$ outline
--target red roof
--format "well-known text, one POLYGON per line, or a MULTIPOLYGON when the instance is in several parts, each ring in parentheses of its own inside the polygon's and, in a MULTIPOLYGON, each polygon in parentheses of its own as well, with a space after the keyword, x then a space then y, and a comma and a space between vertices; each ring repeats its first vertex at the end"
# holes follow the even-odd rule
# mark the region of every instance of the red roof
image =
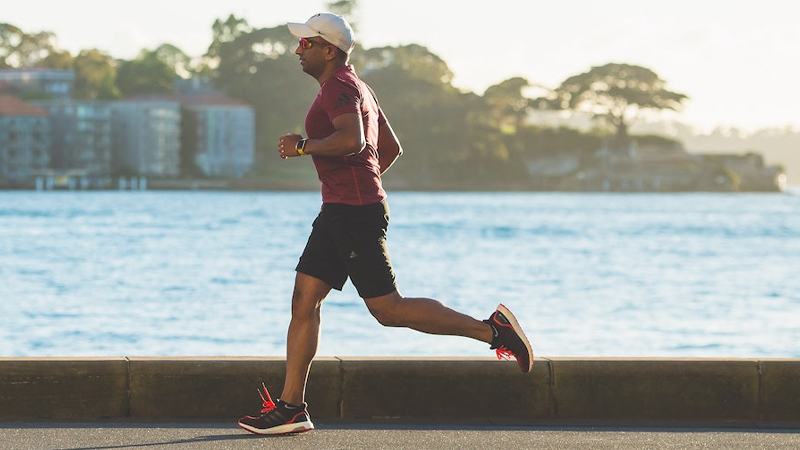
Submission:
POLYGON ((49 116, 48 112, 44 110, 23 101, 13 96, 9 95, 0 94, 0 116, 49 116))

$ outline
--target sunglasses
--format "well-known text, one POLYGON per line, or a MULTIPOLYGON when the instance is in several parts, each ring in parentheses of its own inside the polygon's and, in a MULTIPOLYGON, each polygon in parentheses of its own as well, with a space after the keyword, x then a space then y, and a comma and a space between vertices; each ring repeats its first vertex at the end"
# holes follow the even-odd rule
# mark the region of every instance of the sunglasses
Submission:
POLYGON ((315 45, 330 45, 326 42, 324 43, 320 42, 317 42, 310 40, 306 38, 299 38, 299 45, 301 48, 306 50, 311 48, 315 45))

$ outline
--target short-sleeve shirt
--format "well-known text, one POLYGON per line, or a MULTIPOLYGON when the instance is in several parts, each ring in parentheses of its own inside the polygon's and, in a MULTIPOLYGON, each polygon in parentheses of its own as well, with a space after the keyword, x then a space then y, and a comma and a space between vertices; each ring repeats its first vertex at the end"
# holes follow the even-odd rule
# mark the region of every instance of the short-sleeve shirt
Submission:
POLYGON ((360 115, 363 123, 366 145, 361 152, 346 156, 326 156, 312 155, 321 185, 323 203, 335 203, 351 205, 367 205, 380 202, 386 198, 386 193, 382 187, 377 147, 379 125, 386 121, 374 95, 366 83, 359 79, 351 65, 347 65, 338 70, 324 82, 307 114, 305 122, 306 133, 310 139, 324 139, 335 131, 332 121, 341 114, 356 113, 360 115))

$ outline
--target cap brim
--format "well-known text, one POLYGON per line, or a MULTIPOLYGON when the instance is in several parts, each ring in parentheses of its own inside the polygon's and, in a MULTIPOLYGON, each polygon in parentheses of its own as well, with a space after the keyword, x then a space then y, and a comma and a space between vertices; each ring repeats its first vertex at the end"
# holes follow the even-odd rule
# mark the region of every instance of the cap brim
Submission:
POLYGON ((287 23, 290 33, 299 38, 305 38, 319 36, 319 33, 313 30, 304 23, 287 23))

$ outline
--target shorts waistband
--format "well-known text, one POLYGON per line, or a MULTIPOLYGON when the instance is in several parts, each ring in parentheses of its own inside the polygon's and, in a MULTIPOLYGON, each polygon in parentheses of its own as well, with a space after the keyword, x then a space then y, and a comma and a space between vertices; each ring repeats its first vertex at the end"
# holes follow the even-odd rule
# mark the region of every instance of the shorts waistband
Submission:
POLYGON ((321 207, 321 211, 326 212, 342 212, 358 210, 382 209, 386 209, 386 200, 379 201, 381 202, 371 204, 363 205, 354 205, 339 203, 323 203, 321 207))

